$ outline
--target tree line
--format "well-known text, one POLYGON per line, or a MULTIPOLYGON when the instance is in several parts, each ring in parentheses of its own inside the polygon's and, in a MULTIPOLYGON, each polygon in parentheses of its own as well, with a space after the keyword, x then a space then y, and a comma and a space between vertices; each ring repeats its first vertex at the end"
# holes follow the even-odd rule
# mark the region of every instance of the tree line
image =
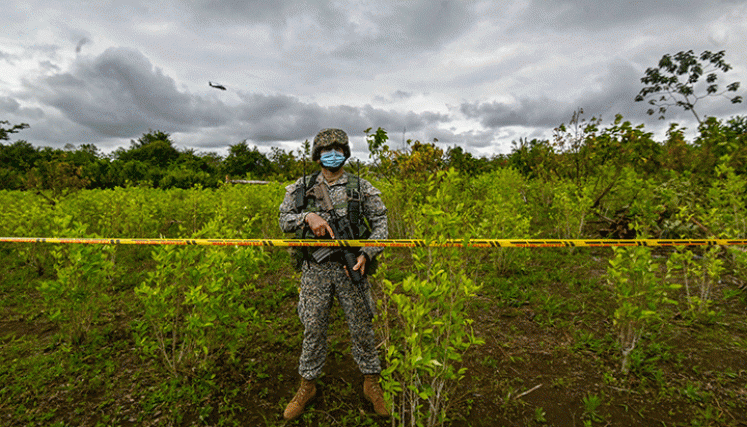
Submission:
MULTIPOLYGON (((196 185, 207 187, 217 187, 227 176, 233 179, 252 178, 258 179, 281 180, 299 168, 297 155, 275 147, 267 154, 260 152, 256 146, 250 147, 245 141, 230 146, 228 155, 224 157, 213 153, 199 153, 192 149, 178 149, 168 132, 151 131, 132 141, 128 148, 120 148, 105 156, 94 144, 83 144, 77 147, 69 144, 64 148, 36 147, 24 140, 0 145, 0 188, 10 190, 51 190, 56 194, 75 189, 104 189, 117 187, 142 186, 157 188, 190 188, 196 185)), ((10 134, 28 126, 23 124, 11 128, 3 127, 0 138, 7 141, 10 134)))
MULTIPOLYGON (((385 129, 366 132, 370 157, 364 165, 369 171, 387 179, 419 179, 438 171, 452 168, 471 176, 507 167, 514 168, 527 177, 546 180, 567 179, 580 183, 607 171, 631 167, 643 175, 675 173, 706 179, 712 176, 717 165, 723 163, 733 168, 737 174, 747 174, 747 116, 734 116, 728 119, 708 118, 700 125, 698 134, 693 141, 686 141, 683 127, 671 123, 664 140, 658 141, 641 125, 636 126, 619 116, 606 127, 599 118, 583 119, 583 110, 579 108, 568 123, 555 128, 551 139, 521 139, 513 142, 511 153, 489 156, 476 156, 457 146, 442 149, 433 142, 407 141, 405 148, 393 149, 387 145, 388 137, 385 129)), ((287 181, 314 170, 314 166, 300 149, 294 152, 274 147, 267 154, 243 141, 230 146, 226 156, 177 148, 168 132, 152 131, 131 142, 130 146, 105 155, 93 144, 69 145, 64 148, 36 147, 24 140, 0 144, 0 190, 50 190, 56 195, 75 189, 101 189, 132 186, 146 186, 156 188, 189 188, 199 185, 206 188, 216 187, 227 178, 287 181)), ((8 126, 8 121, 1 121, 0 140, 9 140, 11 134, 26 128, 26 124, 8 126)))
MULTIPOLYGON (((105 189, 117 187, 142 186, 157 188, 189 188, 199 185, 205 188, 215 188, 227 179, 250 179, 276 181, 285 181, 296 179, 306 168, 308 173, 313 172, 316 165, 311 162, 301 149, 294 152, 274 147, 267 154, 244 141, 229 146, 227 156, 221 156, 213 152, 201 153, 194 150, 178 148, 170 134, 162 131, 151 131, 132 141, 128 148, 120 148, 107 155, 102 153, 94 144, 68 145, 63 148, 37 147, 22 139, 8 144, 0 142, 0 189, 13 190, 50 190, 55 194, 77 189, 105 189)), ((488 170, 491 163, 500 163, 500 156, 495 159, 477 158, 459 148, 452 148, 443 157, 443 166, 461 167, 466 161, 488 170)), ((2 121, 0 128, 0 141, 8 141, 11 134, 27 128, 27 124, 9 126, 7 121, 2 121)), ((422 144, 417 142, 413 146, 417 151, 422 144)))

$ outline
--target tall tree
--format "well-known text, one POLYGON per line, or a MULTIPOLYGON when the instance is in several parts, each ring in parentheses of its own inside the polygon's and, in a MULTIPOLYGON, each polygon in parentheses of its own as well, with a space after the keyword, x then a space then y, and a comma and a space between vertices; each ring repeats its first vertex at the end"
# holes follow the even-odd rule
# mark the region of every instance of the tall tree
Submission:
POLYGON ((165 168, 179 157, 180 153, 174 146, 169 134, 159 131, 146 133, 136 141, 131 141, 131 146, 129 150, 119 149, 114 153, 117 159, 125 162, 134 160, 146 163, 161 168, 165 168))
MULTIPOLYGON (((699 100, 709 96, 724 96, 732 103, 742 103, 742 97, 734 94, 739 88, 740 82, 733 82, 727 85, 725 89, 721 90, 717 82, 719 72, 727 73, 733 67, 724 61, 725 51, 714 53, 706 51, 697 56, 691 50, 679 52, 675 55, 665 54, 660 60, 657 67, 648 68, 640 82, 646 85, 634 99, 638 102, 648 100, 648 104, 658 108, 659 119, 663 119, 668 107, 677 106, 692 112, 699 124, 704 122, 695 110, 695 105, 699 100), (705 74, 705 89, 695 86, 705 74)), ((647 113, 652 116, 657 110, 649 108, 647 113)))
POLYGON ((228 155, 223 162, 223 166, 225 174, 235 177, 242 177, 248 174, 255 178, 265 177, 272 172, 272 165, 269 159, 255 147, 250 148, 245 140, 237 144, 230 146, 228 155))

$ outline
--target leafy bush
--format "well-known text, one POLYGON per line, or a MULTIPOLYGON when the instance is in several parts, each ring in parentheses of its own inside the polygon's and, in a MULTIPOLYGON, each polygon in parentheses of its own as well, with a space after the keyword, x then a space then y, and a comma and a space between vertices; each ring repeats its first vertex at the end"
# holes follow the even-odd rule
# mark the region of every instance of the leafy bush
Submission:
MULTIPOLYGON (((110 293, 112 286, 114 266, 112 262, 114 247, 107 245, 70 244, 56 246, 51 252, 55 262, 54 268, 56 275, 54 279, 42 281, 38 288, 45 301, 48 314, 51 320, 58 324, 71 343, 79 344, 85 341, 94 324, 102 321, 110 308, 111 299, 110 293)), ((73 221, 71 216, 56 218, 54 222, 60 236, 73 237, 98 237, 86 233, 85 225, 73 221)))
POLYGON ((614 324, 618 331, 618 341, 622 354, 621 371, 626 374, 629 370, 629 356, 635 348, 646 329, 656 322, 660 320, 665 309, 664 303, 677 303, 668 296, 667 289, 677 289, 678 285, 663 286, 657 274, 659 265, 653 263, 650 247, 636 246, 634 247, 614 247, 614 257, 609 261, 610 265, 607 270, 607 281, 613 288, 617 301, 617 307, 614 313, 614 324))
MULTIPOLYGON (((153 357, 160 357, 173 375, 188 373, 193 369, 207 369, 213 362, 224 357, 232 361, 248 333, 250 323, 257 320, 257 310, 244 304, 247 291, 252 290, 259 266, 266 261, 266 253, 260 248, 226 247, 191 247, 161 246, 153 251, 153 258, 156 263, 155 271, 149 273, 146 282, 134 289, 144 307, 143 320, 136 327, 136 341, 146 354, 153 357)), ((222 226, 222 218, 215 218, 197 233, 193 234, 191 238, 210 238, 235 236, 236 232, 222 226)))
MULTIPOLYGON (((461 366, 462 356, 472 345, 483 343, 473 333, 471 327, 472 320, 466 316, 468 302, 480 287, 468 277, 464 249, 444 248, 435 249, 428 247, 412 251, 417 273, 408 275, 401 283, 395 284, 388 280, 383 280, 385 297, 382 319, 385 325, 386 360, 388 367, 382 372, 385 397, 394 404, 393 416, 403 425, 441 426, 449 418, 448 410, 454 402, 452 395, 457 384, 465 375, 467 369, 461 366)), ((429 242, 443 243, 447 239, 461 232, 465 220, 471 215, 461 198, 454 198, 450 191, 461 185, 457 172, 438 173, 429 183, 427 202, 416 211, 410 213, 415 230, 429 242)))
MULTIPOLYGON (((0 234, 7 236, 42 237, 54 235, 54 219, 59 215, 53 205, 46 200, 32 193, 16 191, 0 191, 0 202, 3 207, 0 211, 0 234)), ((14 250, 21 262, 33 266, 39 277, 54 268, 49 245, 28 244, 15 244, 14 250)))
MULTIPOLYGON (((461 195, 472 201, 471 209, 474 209, 471 218, 467 218, 468 233, 475 238, 506 238, 519 239, 531 237, 530 228, 532 219, 526 197, 528 186, 527 180, 517 171, 513 169, 505 169, 481 175, 470 180, 468 189, 461 195)), ((491 270, 495 269, 496 273, 503 273, 513 268, 518 268, 526 263, 529 257, 528 250, 516 248, 493 248, 476 254, 479 259, 477 265, 489 266, 491 270)), ((460 198, 459 193, 454 196, 460 198)))
POLYGON ((724 269, 724 262, 721 258, 722 249, 716 245, 706 249, 702 256, 696 257, 691 249, 680 248, 667 259, 667 272, 666 279, 671 282, 677 287, 684 287, 688 312, 691 316, 705 320, 710 320, 717 314, 711 310, 713 287, 719 281, 724 269))

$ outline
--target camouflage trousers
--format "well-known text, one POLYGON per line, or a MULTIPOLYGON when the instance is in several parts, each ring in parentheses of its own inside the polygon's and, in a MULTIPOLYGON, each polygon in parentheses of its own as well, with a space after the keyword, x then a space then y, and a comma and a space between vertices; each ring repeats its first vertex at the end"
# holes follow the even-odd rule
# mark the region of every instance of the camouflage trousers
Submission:
MULTIPOLYGON (((308 262, 304 264, 299 295, 298 314, 304 329, 302 351, 299 362, 299 375, 310 380, 317 378, 321 373, 326 358, 328 347, 327 336, 330 314, 334 297, 336 296, 344 312, 351 336, 351 351, 354 359, 363 374, 378 374, 381 370, 372 323, 372 317, 360 295, 340 263, 332 262, 319 264, 308 262)), ((370 303, 369 307, 374 307, 370 292, 366 282, 366 297, 370 303)))

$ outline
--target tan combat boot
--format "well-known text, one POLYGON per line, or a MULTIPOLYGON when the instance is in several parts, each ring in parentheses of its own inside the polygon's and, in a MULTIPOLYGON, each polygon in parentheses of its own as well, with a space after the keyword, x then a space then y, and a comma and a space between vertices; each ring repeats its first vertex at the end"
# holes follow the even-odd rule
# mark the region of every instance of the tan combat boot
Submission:
POLYGON ((391 416, 390 414, 383 396, 383 391, 379 383, 380 375, 364 375, 364 383, 363 387, 364 395, 372 404, 377 415, 385 417, 391 416))
POLYGON ((285 420, 291 420, 296 418, 302 414, 306 406, 316 395, 316 388, 315 381, 302 378, 300 387, 296 394, 289 404, 286 407, 283 416, 285 420))

